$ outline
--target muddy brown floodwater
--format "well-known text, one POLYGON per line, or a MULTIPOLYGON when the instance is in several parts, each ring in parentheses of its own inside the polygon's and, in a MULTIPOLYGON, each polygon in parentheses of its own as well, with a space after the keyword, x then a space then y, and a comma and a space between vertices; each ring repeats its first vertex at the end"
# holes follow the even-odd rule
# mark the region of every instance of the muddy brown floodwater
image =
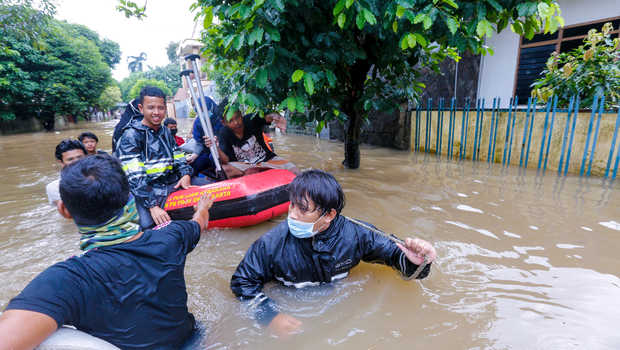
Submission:
MULTIPOLYGON (((286 311, 304 322, 303 333, 279 340, 251 320, 229 289, 230 276, 251 243, 283 218, 249 228, 208 231, 187 261, 186 275, 190 309, 208 329, 204 349, 505 349, 620 349, 620 290, 620 182, 604 183, 599 177, 585 180, 577 177, 558 178, 553 171, 542 177, 533 172, 482 163, 441 161, 433 156, 363 146, 361 170, 352 171, 341 168, 342 144, 303 136, 275 135, 275 152, 296 162, 300 168, 322 168, 334 174, 344 187, 347 201, 344 214, 371 222, 399 236, 418 236, 435 243, 439 257, 428 278, 420 282, 403 282, 396 272, 384 266, 361 263, 348 278, 335 284, 296 290, 270 283, 265 290, 286 311)), ((59 133, 40 133, 0 137, 0 283, 0 310, 38 273, 51 264, 79 253, 78 238, 74 224, 64 219, 46 202, 45 185, 59 176, 52 152, 59 139, 75 136, 84 130, 72 130, 59 133)), ((113 122, 85 125, 100 136, 102 149, 109 150, 113 122)), ((190 126, 187 121, 180 124, 184 137, 190 126)))

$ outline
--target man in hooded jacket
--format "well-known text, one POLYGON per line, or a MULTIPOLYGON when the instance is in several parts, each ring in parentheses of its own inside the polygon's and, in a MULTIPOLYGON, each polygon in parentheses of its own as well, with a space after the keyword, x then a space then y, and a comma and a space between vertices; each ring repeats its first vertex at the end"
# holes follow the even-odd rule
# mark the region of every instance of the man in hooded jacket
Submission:
POLYGON ((193 185, 203 185, 208 182, 203 179, 190 177, 194 170, 187 164, 184 154, 178 147, 168 128, 160 126, 166 115, 165 94, 159 88, 147 86, 141 90, 138 107, 143 116, 141 120, 136 118, 126 125, 116 147, 115 154, 122 164, 129 181, 132 193, 136 199, 136 204, 140 218, 140 226, 144 229, 163 224, 171 220, 167 212, 162 208, 169 194, 177 190, 189 188, 193 185))

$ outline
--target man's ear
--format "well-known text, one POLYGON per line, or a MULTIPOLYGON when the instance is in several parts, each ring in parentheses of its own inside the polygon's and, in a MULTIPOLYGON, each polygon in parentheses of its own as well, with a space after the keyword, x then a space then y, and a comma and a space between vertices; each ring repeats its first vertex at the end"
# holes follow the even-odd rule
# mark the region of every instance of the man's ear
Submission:
POLYGON ((138 104, 138 108, 141 114, 142 113, 143 115, 143 106, 142 104, 138 104))
POLYGON ((337 216, 337 212, 336 210, 332 208, 329 212, 325 214, 326 220, 327 218, 330 222, 337 216))
POLYGON ((56 204, 57 206, 58 212, 59 212, 61 216, 65 217, 67 219, 72 219, 72 217, 68 210, 64 204, 64 203, 62 200, 58 200, 56 204))

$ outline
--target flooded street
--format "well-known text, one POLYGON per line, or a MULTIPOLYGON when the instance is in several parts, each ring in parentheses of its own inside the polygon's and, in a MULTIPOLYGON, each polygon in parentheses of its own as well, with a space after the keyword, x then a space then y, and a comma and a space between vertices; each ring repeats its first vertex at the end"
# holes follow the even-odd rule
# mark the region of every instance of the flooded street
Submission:
MULTIPOLYGON (((605 183, 599 178, 583 179, 576 177, 558 178, 554 171, 539 177, 536 172, 479 163, 445 161, 428 154, 419 154, 372 147, 362 147, 362 169, 353 171, 342 169, 343 144, 304 136, 274 135, 275 153, 294 161, 301 168, 320 168, 331 172, 344 187, 347 203, 343 214, 369 222, 400 237, 417 236, 436 244, 438 257, 427 280, 404 282, 392 268, 364 263, 353 269, 349 277, 332 285, 295 290, 270 283, 265 291, 285 311, 303 321, 303 333, 279 340, 254 323, 229 290, 230 277, 250 244, 283 218, 249 228, 209 230, 188 258, 186 272, 190 311, 208 328, 204 349, 419 349, 620 349, 620 334, 616 329, 620 316, 620 181, 605 183)), ((0 136, 0 194, 0 310, 43 268, 79 253, 76 225, 60 216, 46 201, 45 185, 58 177, 59 168, 53 156, 54 147, 62 138, 75 137, 86 128, 60 132, 0 136)), ((109 152, 113 122, 86 125, 100 137, 99 147, 109 152)), ((186 136, 191 124, 181 120, 181 136, 186 136)))

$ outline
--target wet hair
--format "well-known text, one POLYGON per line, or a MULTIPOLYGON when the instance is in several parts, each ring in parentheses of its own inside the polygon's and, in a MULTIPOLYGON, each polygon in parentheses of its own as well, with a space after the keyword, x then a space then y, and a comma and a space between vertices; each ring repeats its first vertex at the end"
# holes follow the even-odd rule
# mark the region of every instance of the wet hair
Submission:
POLYGON ((78 140, 81 142, 86 138, 94 139, 97 143, 99 142, 98 138, 94 133, 90 132, 83 132, 78 136, 78 140))
POLYGON ((95 225, 104 223, 117 214, 125 205, 129 198, 129 183, 119 161, 115 158, 108 155, 99 154, 84 158, 62 169, 59 190, 62 201, 77 224, 86 225, 95 225))
POLYGON ((297 207, 304 211, 309 210, 311 200, 315 204, 315 210, 320 210, 322 215, 334 208, 339 215, 345 204, 345 197, 342 188, 335 178, 330 174, 321 170, 307 170, 296 177, 289 186, 289 199, 292 205, 297 207))
POLYGON ((177 121, 175 119, 171 118, 167 118, 165 119, 163 124, 167 127, 168 125, 172 124, 176 125, 177 123, 177 121))
POLYGON ((159 88, 154 86, 146 86, 141 89, 139 99, 139 104, 142 104, 144 101, 144 97, 146 96, 155 97, 159 97, 165 100, 166 100, 166 96, 164 92, 159 88))
POLYGON ((88 154, 84 146, 81 141, 77 140, 69 139, 64 139, 57 145, 55 151, 55 158, 62 162, 62 154, 65 152, 70 151, 75 149, 82 150, 86 156, 86 154, 88 154))

